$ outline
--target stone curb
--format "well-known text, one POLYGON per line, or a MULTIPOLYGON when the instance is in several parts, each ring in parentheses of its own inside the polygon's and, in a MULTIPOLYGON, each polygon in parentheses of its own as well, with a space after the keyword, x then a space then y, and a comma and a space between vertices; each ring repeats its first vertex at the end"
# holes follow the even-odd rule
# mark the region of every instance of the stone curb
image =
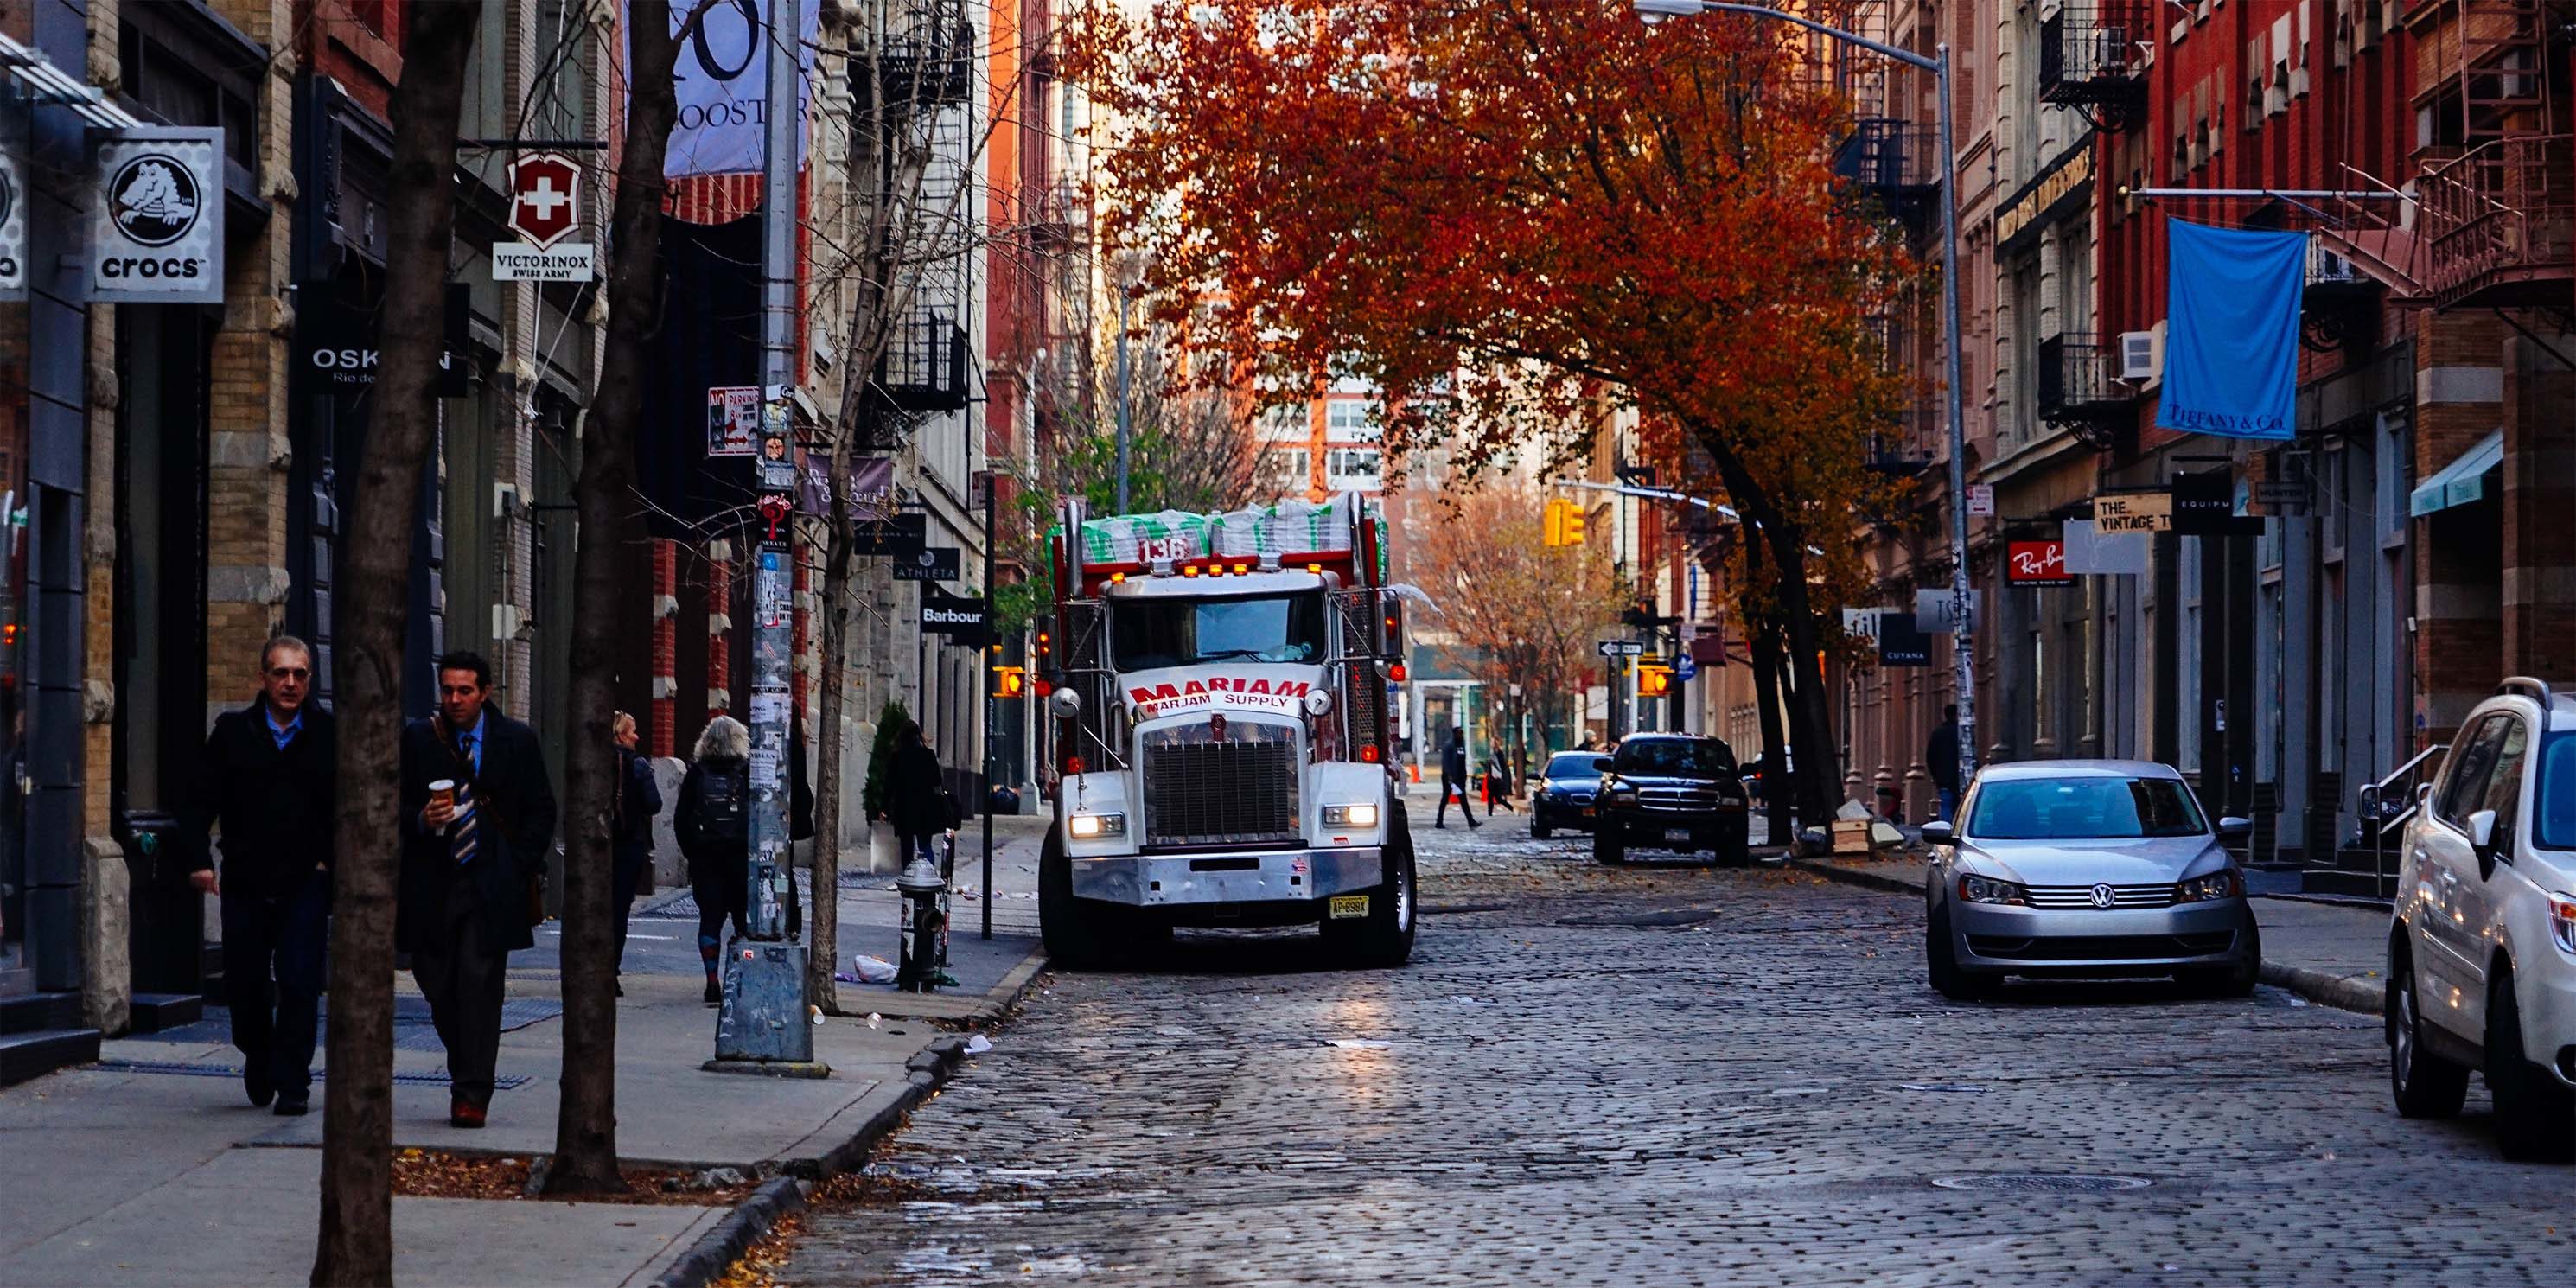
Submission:
POLYGON ((770 1231, 784 1214, 802 1209, 806 1202, 804 1183, 791 1176, 778 1176, 765 1183, 700 1238, 652 1283, 652 1288, 702 1288, 724 1274, 738 1256, 758 1239, 770 1231))
MULTIPOLYGON (((653 1282, 652 1288, 703 1288, 724 1274, 749 1245, 774 1227, 780 1215, 804 1207, 806 1187, 857 1166, 904 1118, 952 1078, 965 1059, 969 1034, 954 1034, 934 1040, 907 1060, 907 1084, 896 1098, 870 1116, 846 1141, 820 1155, 782 1160, 778 1165, 781 1174, 765 1184, 692 1245, 671 1268, 653 1282)), ((988 995, 992 1014, 1000 1014, 1021 997, 1046 964, 1042 953, 1033 953, 988 995)))
POLYGON ((2267 960, 2261 964, 2259 977, 2262 982, 2286 989, 2314 1002, 2346 1011, 2375 1016, 2383 1014, 2384 985, 2353 977, 2341 976, 2310 968, 2291 966, 2267 960))
POLYGON ((1899 894, 1919 894, 1923 891, 1920 881, 1909 881, 1877 873, 1853 869, 1812 858, 1791 857, 1787 860, 1788 866, 1836 881, 1886 893, 1899 894))

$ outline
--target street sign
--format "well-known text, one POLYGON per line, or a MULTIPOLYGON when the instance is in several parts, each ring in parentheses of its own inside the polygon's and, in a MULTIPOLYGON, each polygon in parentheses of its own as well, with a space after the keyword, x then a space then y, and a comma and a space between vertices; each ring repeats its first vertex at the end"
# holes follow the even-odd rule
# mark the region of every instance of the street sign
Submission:
POLYGON ((1973 484, 1968 488, 1967 513, 1971 516, 1992 516, 1995 512, 1994 486, 1990 484, 1973 484))
POLYGON ((899 559, 892 564, 893 578, 900 581, 946 582, 958 579, 961 574, 961 553, 957 547, 926 547, 913 556, 899 559))
POLYGON ((1644 642, 1635 640, 1604 640, 1598 642, 1596 648, 1599 655, 1606 658, 1619 656, 1632 657, 1644 656, 1646 649, 1644 642))
POLYGON ((919 511, 898 511, 852 524, 854 542, 853 553, 862 556, 887 556, 907 560, 920 556, 926 545, 927 514, 919 511))
POLYGON ((1676 660, 1674 674, 1679 679, 1685 681, 1694 679, 1698 672, 1698 666, 1694 658, 1687 654, 1683 654, 1676 660))
POLYGON ((563 240, 579 225, 581 168, 565 153, 548 151, 523 153, 510 163, 509 175, 512 197, 506 224, 523 240, 495 243, 491 252, 493 281, 590 282, 595 276, 594 245, 563 240))

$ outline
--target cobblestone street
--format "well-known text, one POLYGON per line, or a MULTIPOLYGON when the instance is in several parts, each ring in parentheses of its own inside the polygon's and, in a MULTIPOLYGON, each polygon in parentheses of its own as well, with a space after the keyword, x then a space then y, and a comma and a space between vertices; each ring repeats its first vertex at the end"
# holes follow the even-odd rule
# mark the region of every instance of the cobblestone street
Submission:
POLYGON ((1537 842, 1511 815, 1476 833, 1419 828, 1428 916, 1410 968, 1369 974, 1325 969, 1311 938, 1186 936, 1165 970, 1059 978, 889 1146, 880 1171, 911 1185, 894 1205, 812 1213, 781 1279, 798 1285, 992 1282, 1546 1284, 2564 1284, 2576 1233, 2576 1171, 2502 1163, 2481 1088, 2458 1123, 2403 1123, 2390 1109, 2376 1022, 2264 988, 2248 1001, 2185 1001, 2162 982, 2012 988, 1994 1005, 1945 1004, 1922 982, 1919 904, 1785 872, 1593 867, 1583 839, 1537 842))

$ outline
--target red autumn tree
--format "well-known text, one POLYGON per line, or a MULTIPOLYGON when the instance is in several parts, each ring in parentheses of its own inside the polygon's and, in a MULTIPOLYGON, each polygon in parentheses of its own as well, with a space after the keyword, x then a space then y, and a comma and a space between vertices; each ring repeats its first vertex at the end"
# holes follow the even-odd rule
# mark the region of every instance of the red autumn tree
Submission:
POLYGON ((1806 46, 1788 25, 1723 16, 1646 28, 1624 0, 1164 0, 1141 19, 1090 24, 1070 63, 1126 131, 1112 142, 1113 236, 1151 252, 1149 286, 1212 370, 1255 370, 1295 389, 1317 372, 1362 376, 1390 392, 1389 449, 1436 436, 1474 460, 1482 437, 1567 411, 1582 381, 1614 393, 1662 426, 1668 478, 1698 459, 1750 527, 1787 658, 1804 660, 1788 720, 1805 816, 1822 818, 1837 786, 1828 699, 1812 665, 1825 638, 1816 587, 1846 580, 1832 565, 1855 559, 1847 535, 1870 427, 1889 419, 1904 392, 1882 370, 1867 328, 1909 265, 1835 182, 1829 163, 1845 107, 1815 87, 1806 46))

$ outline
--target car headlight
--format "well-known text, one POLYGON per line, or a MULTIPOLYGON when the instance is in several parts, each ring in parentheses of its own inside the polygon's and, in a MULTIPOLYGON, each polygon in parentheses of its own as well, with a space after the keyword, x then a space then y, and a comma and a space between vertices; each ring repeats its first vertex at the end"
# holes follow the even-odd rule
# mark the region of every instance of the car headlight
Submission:
POLYGON ((1973 875, 1962 875, 1958 881, 1957 896, 1968 903, 2003 905, 2021 905, 2027 902, 2026 887, 2013 882, 1973 875))
POLYGON ((1379 824, 1379 806, 1375 804, 1325 805, 1322 810, 1322 823, 1328 827, 1372 828, 1379 824))
POLYGON ((2175 902, 2184 903, 2219 900, 2240 896, 2243 892, 2241 880, 2234 869, 2227 869, 2179 882, 2175 902))
POLYGON ((2576 955, 2576 896, 2562 893, 2549 896, 2547 904, 2553 938, 2560 951, 2576 955))
POLYGON ((1075 840, 1124 835, 1125 821, 1123 813, 1103 813, 1099 814, 1078 814, 1071 817, 1068 824, 1069 833, 1075 840))

